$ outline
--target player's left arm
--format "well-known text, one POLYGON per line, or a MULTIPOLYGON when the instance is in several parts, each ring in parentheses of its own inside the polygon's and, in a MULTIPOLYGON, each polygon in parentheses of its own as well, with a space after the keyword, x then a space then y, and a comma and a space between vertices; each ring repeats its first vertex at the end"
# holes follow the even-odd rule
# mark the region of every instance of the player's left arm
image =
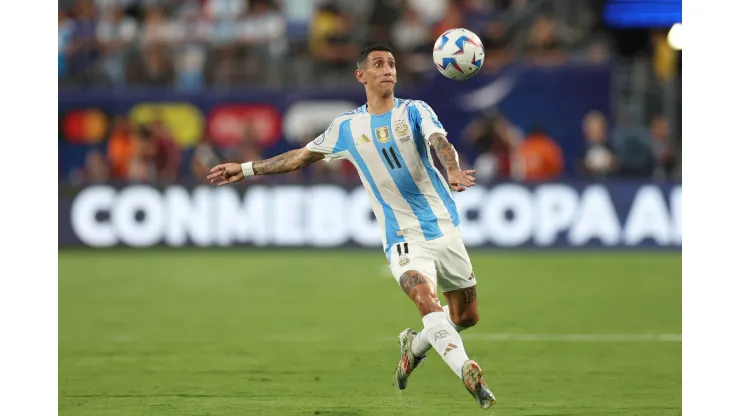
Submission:
POLYGON ((431 146, 434 150, 443 166, 448 173, 460 170, 458 153, 454 147, 447 139, 445 135, 439 132, 431 134, 428 140, 431 146))
POLYGON ((421 117, 419 121, 422 134, 426 139, 434 150, 438 158, 447 172, 449 184, 453 190, 460 192, 464 191, 466 187, 475 186, 474 170, 462 170, 459 164, 459 157, 457 152, 453 145, 449 142, 446 136, 446 132, 442 126, 436 114, 424 101, 417 101, 415 105, 421 117))
POLYGON ((474 170, 462 170, 459 165, 459 158, 457 152, 452 144, 447 140, 446 136, 441 133, 433 133, 428 139, 438 158, 447 172, 448 176, 448 181, 452 189, 459 192, 464 191, 466 187, 470 187, 475 185, 474 170))

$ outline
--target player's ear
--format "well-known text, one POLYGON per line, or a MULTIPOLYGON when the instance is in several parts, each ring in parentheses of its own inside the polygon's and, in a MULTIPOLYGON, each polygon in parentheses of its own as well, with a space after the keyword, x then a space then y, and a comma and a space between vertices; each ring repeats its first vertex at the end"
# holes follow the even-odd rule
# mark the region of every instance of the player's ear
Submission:
POLYGON ((363 84, 367 84, 366 83, 365 75, 363 71, 359 69, 356 69, 355 74, 357 81, 363 84))

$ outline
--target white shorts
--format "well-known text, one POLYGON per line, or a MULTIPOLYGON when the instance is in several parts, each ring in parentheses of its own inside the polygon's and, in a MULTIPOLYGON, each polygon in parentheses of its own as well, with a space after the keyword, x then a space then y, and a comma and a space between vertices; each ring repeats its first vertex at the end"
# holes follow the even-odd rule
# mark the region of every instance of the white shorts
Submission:
POLYGON ((468 254, 463 242, 461 232, 457 228, 452 232, 433 240, 417 242, 402 242, 390 247, 388 254, 390 270, 398 283, 402 275, 409 270, 415 270, 421 272, 435 284, 443 292, 447 292, 474 286, 476 281, 468 254))

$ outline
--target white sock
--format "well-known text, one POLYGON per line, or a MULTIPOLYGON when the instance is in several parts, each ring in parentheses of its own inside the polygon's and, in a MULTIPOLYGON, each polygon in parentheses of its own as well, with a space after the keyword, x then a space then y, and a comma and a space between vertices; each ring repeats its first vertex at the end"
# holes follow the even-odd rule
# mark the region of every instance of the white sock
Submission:
MULTIPOLYGON (((419 333, 412 343, 412 350, 413 354, 417 357, 421 357, 432 348, 432 345, 427 338, 426 333, 426 325, 419 333)), ((445 305, 443 309, 446 316, 447 320, 454 329, 459 333, 467 329, 467 327, 457 326, 451 319, 449 309, 449 305, 445 305)))
POLYGON ((426 335, 426 328, 423 328, 417 335, 414 339, 412 343, 412 352, 416 357, 420 357, 424 355, 428 351, 432 348, 432 346, 428 339, 426 335))
POLYGON ((426 315, 422 318, 424 325, 424 332, 428 341, 458 377, 462 377, 461 372, 463 364, 469 359, 465 351, 460 335, 448 321, 444 312, 433 312, 426 315))

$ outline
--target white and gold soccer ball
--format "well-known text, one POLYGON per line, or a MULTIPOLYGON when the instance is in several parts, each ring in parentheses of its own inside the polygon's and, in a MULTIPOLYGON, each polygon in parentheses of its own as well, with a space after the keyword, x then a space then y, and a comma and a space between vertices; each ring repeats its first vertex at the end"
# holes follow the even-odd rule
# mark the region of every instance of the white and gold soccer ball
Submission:
POLYGON ((436 67, 445 77, 459 81, 467 79, 476 74, 482 67, 485 56, 485 51, 481 41, 475 33, 469 30, 462 28, 455 28, 445 32, 435 41, 433 52, 433 59, 436 67))

